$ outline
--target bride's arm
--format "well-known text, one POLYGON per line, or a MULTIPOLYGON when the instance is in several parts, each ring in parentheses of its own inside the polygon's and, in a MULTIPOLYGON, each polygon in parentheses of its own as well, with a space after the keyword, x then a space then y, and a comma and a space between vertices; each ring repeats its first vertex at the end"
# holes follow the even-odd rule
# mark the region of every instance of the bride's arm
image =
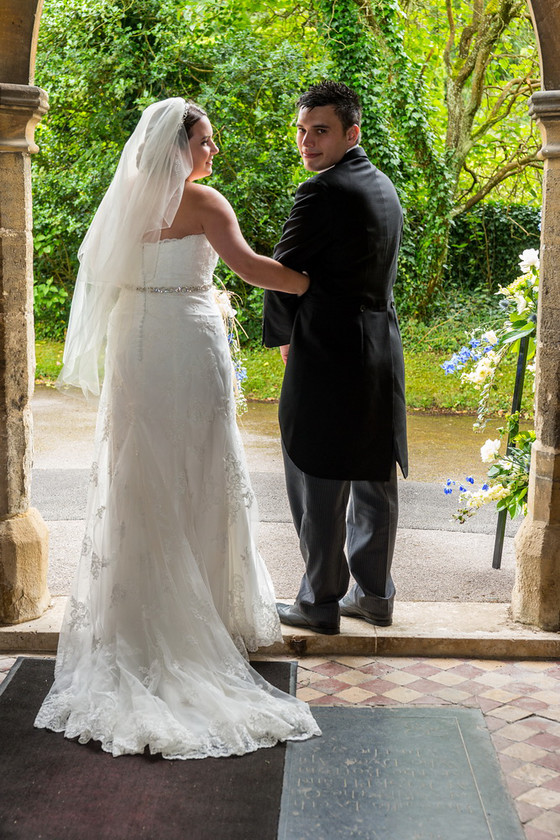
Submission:
POLYGON ((198 215, 206 236, 223 261, 239 276, 249 284, 266 289, 300 295, 307 291, 309 284, 309 277, 290 269, 270 258, 256 254, 249 246, 242 235, 236 216, 230 204, 222 195, 212 188, 204 187, 197 197, 199 198, 198 215))

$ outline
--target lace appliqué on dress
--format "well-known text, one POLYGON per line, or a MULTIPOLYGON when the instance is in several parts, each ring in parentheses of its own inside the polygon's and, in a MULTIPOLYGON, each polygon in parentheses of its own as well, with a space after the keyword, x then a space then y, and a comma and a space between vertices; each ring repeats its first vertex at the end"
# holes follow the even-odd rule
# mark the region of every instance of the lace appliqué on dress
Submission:
POLYGON ((249 508, 255 498, 247 476, 241 461, 237 458, 233 452, 228 452, 224 458, 229 516, 230 523, 235 519, 242 507, 249 508))

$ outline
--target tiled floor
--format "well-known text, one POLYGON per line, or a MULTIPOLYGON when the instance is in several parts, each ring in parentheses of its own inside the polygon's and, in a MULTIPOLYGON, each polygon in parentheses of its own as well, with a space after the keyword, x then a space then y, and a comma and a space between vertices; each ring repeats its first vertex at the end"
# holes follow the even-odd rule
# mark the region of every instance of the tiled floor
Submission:
POLYGON ((303 658, 298 663, 298 696, 312 704, 381 705, 452 705, 478 707, 483 713, 501 764, 506 780, 528 840, 560 840, 560 662, 527 661, 509 662, 490 660, 340 657, 334 660, 303 658))
MULTIPOLYGON (((313 705, 334 704, 359 705, 454 705, 480 708, 483 713, 502 767, 510 793, 514 800, 528 840, 560 840, 560 662, 475 660, 464 659, 341 657, 333 660, 305 658, 298 661, 298 696, 313 705)), ((0 657, 0 682, 14 662, 14 658, 0 657)))

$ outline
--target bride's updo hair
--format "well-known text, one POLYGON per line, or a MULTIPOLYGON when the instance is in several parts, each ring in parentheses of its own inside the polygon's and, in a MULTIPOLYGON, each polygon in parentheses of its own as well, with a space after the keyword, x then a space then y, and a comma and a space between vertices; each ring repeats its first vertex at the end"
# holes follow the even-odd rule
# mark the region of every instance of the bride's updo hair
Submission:
MULTIPOLYGON (((158 156, 161 150, 159 142, 155 140, 153 132, 159 129, 161 117, 161 113, 155 113, 152 117, 145 131, 143 142, 141 142, 138 148, 136 158, 136 164, 139 170, 147 168, 153 164, 154 156, 158 156)), ((188 140, 191 136, 193 127, 202 117, 207 116, 205 110, 192 101, 186 101, 182 120, 178 125, 176 130, 181 132, 181 124, 188 140)))
POLYGON ((202 117, 207 116, 207 114, 204 109, 199 106, 195 103, 189 100, 186 104, 185 114, 183 120, 183 125, 187 135, 190 138, 192 134, 192 128, 202 117))

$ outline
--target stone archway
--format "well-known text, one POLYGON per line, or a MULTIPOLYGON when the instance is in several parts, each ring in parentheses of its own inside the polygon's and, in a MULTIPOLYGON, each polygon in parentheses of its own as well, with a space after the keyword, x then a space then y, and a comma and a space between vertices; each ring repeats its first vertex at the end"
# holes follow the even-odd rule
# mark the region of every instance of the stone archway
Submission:
POLYGON ((30 154, 37 151, 33 138, 34 128, 48 107, 46 93, 32 85, 37 36, 42 0, 0 0, 0 623, 13 624, 39 617, 48 606, 50 599, 46 583, 48 556, 48 531, 38 511, 29 507, 31 467, 32 419, 29 401, 33 390, 34 368, 31 187, 30 154))
POLYGON ((516 620, 550 630, 560 630, 560 0, 530 0, 529 4, 539 47, 543 90, 532 96, 530 110, 541 131, 543 143, 541 154, 544 159, 543 210, 541 237, 541 262, 537 343, 537 368, 535 414, 536 441, 533 447, 527 516, 516 537, 517 567, 512 603, 513 615, 516 620))
MULTIPOLYGON (((46 586, 47 532, 39 513, 29 508, 31 421, 29 405, 33 374, 32 295, 31 265, 32 253, 30 173, 30 154, 35 151, 33 129, 47 109, 47 94, 32 85, 36 41, 43 0, 0 0, 0 309, 0 610, 0 623, 13 623, 41 615, 49 600, 46 586)), ((517 574, 512 606, 515 619, 552 631, 560 628, 560 0, 528 0, 540 53, 543 90, 532 97, 531 110, 543 135, 544 181, 535 423, 537 436, 533 451, 528 514, 517 536, 517 574)))

